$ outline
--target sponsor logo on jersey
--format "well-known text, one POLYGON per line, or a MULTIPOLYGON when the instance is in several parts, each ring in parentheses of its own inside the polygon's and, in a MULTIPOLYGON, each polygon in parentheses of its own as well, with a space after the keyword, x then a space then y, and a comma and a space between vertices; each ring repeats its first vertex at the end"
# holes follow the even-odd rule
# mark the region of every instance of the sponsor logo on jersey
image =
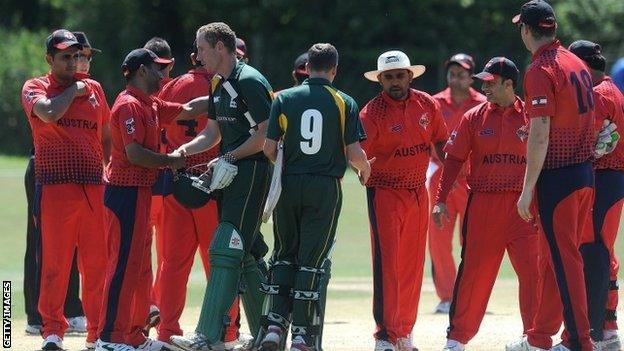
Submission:
POLYGON ((494 135, 494 130, 490 128, 485 128, 487 129, 483 129, 477 134, 480 136, 490 136, 494 135))
POLYGON ((124 121, 126 129, 127 134, 133 134, 135 131, 135 121, 133 117, 132 117, 124 121))
POLYGON ((235 117, 225 116, 217 116, 216 119, 219 122, 223 122, 232 123, 236 122, 237 119, 235 117))
POLYGON ((419 124, 426 130, 430 122, 429 121, 428 113, 425 113, 421 115, 419 120, 419 124))
POLYGON ((534 107, 543 107, 547 105, 548 101, 546 96, 539 96, 531 99, 531 105, 534 107))
POLYGON ((528 127, 526 125, 522 125, 517 131, 516 134, 519 138, 520 140, 524 142, 528 137, 529 135, 528 127))
POLYGON ((213 97, 213 99, 214 103, 218 103, 220 100, 220 95, 217 95, 213 97))
POLYGON ((391 127, 391 131, 395 133, 399 133, 401 132, 403 127, 402 126, 401 124, 397 124, 391 127))
POLYGON ((430 145, 427 143, 420 143, 422 144, 411 145, 413 146, 397 148, 394 153, 394 157, 404 157, 415 156, 422 153, 431 151, 430 150, 430 145))
POLYGON ((502 163, 519 165, 526 164, 526 158, 524 155, 504 154, 490 154, 483 157, 483 164, 498 164, 502 163))
POLYGON ((97 130, 97 123, 93 121, 81 119, 63 118, 62 118, 57 121, 57 125, 63 127, 69 127, 86 129, 97 130))
POLYGON ((235 109, 237 108, 237 104, 235 100, 232 99, 230 102, 230 108, 234 108, 235 109))

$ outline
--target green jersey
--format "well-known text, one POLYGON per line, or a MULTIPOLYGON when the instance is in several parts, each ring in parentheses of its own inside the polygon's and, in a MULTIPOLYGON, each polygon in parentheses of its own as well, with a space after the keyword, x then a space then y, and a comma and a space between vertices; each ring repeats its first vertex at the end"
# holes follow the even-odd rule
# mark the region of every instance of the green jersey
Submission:
MULTIPOLYGON (((255 69, 242 61, 238 61, 231 74, 227 79, 214 80, 210 104, 208 110, 209 117, 218 122, 221 138, 220 150, 222 154, 234 150, 246 141, 257 129, 257 125, 268 119, 272 98, 272 88, 264 76, 255 69)), ((263 156, 261 152, 251 157, 258 157, 263 156)))
POLYGON ((334 88, 328 80, 317 78, 312 78, 307 80, 300 86, 281 91, 272 105, 269 121, 267 137, 273 140, 283 138, 284 152, 284 174, 313 174, 339 177, 343 176, 347 165, 345 153, 345 146, 365 139, 365 134, 359 116, 358 106, 351 97, 334 88))

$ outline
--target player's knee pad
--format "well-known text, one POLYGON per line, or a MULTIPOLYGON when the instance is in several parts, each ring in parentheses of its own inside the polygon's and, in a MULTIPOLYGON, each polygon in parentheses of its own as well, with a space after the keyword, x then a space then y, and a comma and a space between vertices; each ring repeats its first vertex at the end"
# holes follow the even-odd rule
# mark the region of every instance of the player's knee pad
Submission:
POLYGON ((245 255, 243 238, 242 237, 235 226, 227 222, 221 222, 216 229, 210 248, 210 260, 211 268, 218 267, 233 269, 240 269, 243 259, 245 255))

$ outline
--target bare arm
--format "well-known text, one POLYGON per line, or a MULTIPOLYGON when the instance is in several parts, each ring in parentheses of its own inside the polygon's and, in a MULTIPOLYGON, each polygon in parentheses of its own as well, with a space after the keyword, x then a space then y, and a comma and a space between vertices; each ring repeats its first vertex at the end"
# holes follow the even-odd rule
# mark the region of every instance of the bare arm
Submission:
POLYGON ((190 101, 183 105, 183 109, 180 113, 176 119, 179 120, 187 120, 192 119, 199 115, 207 113, 210 99, 209 96, 203 96, 194 99, 190 101))
POLYGON ((173 169, 183 168, 185 165, 185 158, 180 153, 162 154, 155 152, 145 148, 135 141, 125 146, 125 151, 129 161, 134 165, 146 168, 150 168, 169 167, 173 169))
POLYGON ((110 127, 109 123, 107 123, 102 126, 102 147, 104 159, 104 165, 107 165, 109 163, 111 154, 111 134, 110 127))
POLYGON ((375 161, 375 157, 368 161, 365 151, 361 147, 359 141, 351 144, 347 145, 346 150, 347 158, 353 168, 354 167, 358 172, 358 176, 362 185, 365 185, 369 178, 371 174, 371 164, 375 161))
POLYGON ((33 107, 33 113, 43 121, 47 123, 51 123, 55 122, 61 118, 69 108, 75 97, 76 97, 86 94, 86 86, 84 82, 80 81, 76 81, 76 82, 63 91, 63 93, 52 98, 42 98, 37 101, 33 107))
POLYGON ((246 157, 257 153, 263 151, 263 147, 264 145, 267 132, 268 120, 266 120, 257 125, 258 128, 245 142, 235 149, 231 151, 231 154, 238 160, 242 159, 246 157))
POLYGON ((205 127, 194 139, 187 143, 180 146, 178 150, 187 155, 191 155, 199 153, 209 149, 213 147, 219 143, 221 139, 218 123, 214 120, 208 119, 207 123, 205 127))
POLYGON ((550 122, 550 117, 544 116, 531 119, 530 126, 527 149, 527 163, 523 189, 522 193, 518 202, 518 211, 520 216, 527 221, 533 218, 530 212, 530 206, 533 196, 533 192, 544 163, 549 144, 550 122))
POLYGON ((263 149, 263 151, 265 155, 271 162, 275 163, 277 157, 278 147, 278 142, 274 140, 267 138, 266 137, 263 149))

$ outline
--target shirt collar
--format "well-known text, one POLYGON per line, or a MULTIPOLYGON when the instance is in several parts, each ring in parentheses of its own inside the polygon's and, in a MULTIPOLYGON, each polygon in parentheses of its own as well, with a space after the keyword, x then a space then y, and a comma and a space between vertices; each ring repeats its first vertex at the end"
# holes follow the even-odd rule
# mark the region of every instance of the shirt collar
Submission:
POLYGON ((126 87, 126 91, 131 95, 135 97, 143 103, 151 105, 153 101, 152 97, 144 93, 144 92, 137 88, 131 85, 127 85, 126 87))
POLYGON ((331 87, 332 83, 330 81, 324 78, 308 78, 301 84, 310 85, 330 85, 331 87))
POLYGON ((549 49, 557 48, 561 47, 561 42, 557 39, 556 38, 553 42, 545 44, 538 49, 532 56, 532 61, 533 61, 539 57, 545 51, 549 49))
MULTIPOLYGON (((63 85, 55 78, 55 76, 50 72, 48 72, 47 77, 50 82, 50 87, 54 89, 58 88, 62 88, 64 89, 68 87, 63 85)), ((75 73, 74 78, 76 80, 80 80, 85 79, 91 77, 87 74, 79 73, 75 73)))
POLYGON ((237 62, 232 71, 227 79, 228 80, 232 80, 237 79, 242 69, 245 65, 244 61, 240 60, 237 60, 237 62))
POLYGON ((596 86, 600 84, 605 81, 612 81, 611 77, 610 77, 606 75, 604 75, 599 81, 595 82, 593 86, 595 87, 596 86))
POLYGON ((523 109, 523 104, 521 99, 517 96, 515 96, 515 99, 513 105, 511 106, 506 107, 502 107, 496 104, 488 102, 488 110, 492 111, 495 110, 501 110, 503 113, 509 110, 513 107, 513 111, 514 110, 519 113, 522 113, 523 109))

